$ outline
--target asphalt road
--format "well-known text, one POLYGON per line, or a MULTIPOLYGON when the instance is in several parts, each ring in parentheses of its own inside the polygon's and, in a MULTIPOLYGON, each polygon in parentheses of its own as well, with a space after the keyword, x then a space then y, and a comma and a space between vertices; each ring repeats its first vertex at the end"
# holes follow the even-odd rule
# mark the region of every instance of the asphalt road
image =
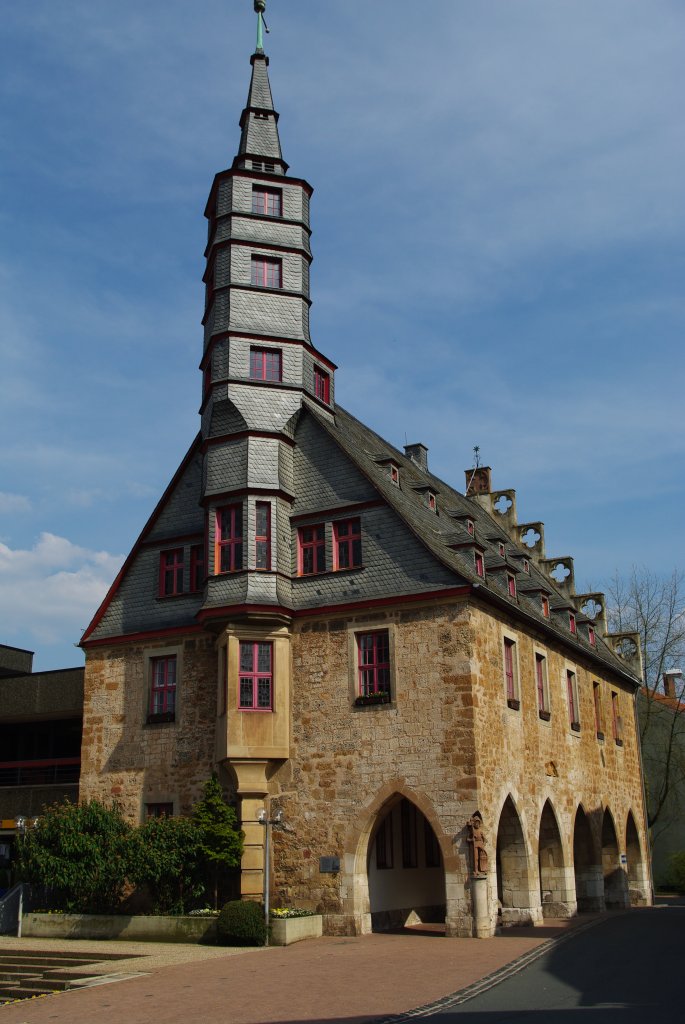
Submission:
POLYGON ((480 995, 460 1005, 442 1007, 429 1015, 444 1024, 582 1024, 601 1022, 624 1024, 685 1024, 685 906, 661 906, 617 915, 563 942, 529 966, 480 995))

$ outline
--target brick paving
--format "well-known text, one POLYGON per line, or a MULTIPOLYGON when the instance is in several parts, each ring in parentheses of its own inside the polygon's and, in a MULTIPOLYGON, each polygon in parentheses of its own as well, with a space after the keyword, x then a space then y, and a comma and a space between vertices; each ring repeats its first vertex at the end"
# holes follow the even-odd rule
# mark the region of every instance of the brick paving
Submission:
POLYGON ((492 939, 448 939, 441 935, 410 932, 352 937, 328 937, 300 942, 284 948, 241 950, 194 946, 43 940, 0 939, 0 950, 30 948, 123 952, 145 958, 114 962, 105 969, 113 978, 125 974, 129 979, 0 1006, 0 1024, 195 1024, 279 1024, 283 1022, 362 1021, 396 1015, 433 1002, 465 988, 591 919, 586 917, 567 921, 546 921, 544 927, 512 929, 492 939))

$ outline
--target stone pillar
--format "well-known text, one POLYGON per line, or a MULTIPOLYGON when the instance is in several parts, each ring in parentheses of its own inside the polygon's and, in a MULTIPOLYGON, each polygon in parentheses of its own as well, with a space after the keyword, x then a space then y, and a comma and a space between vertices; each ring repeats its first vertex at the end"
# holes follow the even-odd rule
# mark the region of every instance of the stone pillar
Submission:
POLYGON ((241 898, 262 901, 264 894, 264 859, 265 827, 258 822, 260 810, 268 811, 266 800, 268 792, 266 773, 269 762, 256 760, 243 761, 231 760, 231 765, 236 774, 238 782, 237 793, 240 799, 240 825, 245 834, 244 847, 241 863, 241 898))
POLYGON ((476 938, 490 938, 493 934, 488 905, 488 879, 486 874, 471 874, 471 886, 473 917, 473 933, 476 938))

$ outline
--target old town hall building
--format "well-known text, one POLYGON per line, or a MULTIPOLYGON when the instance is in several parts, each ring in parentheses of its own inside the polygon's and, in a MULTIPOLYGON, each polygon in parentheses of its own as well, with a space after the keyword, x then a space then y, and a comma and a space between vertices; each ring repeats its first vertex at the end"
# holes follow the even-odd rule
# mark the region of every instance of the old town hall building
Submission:
POLYGON ((635 693, 639 677, 632 636, 607 636, 601 595, 575 594, 572 559, 547 557, 542 523, 517 523, 515 491, 493 490, 486 466, 467 471, 463 494, 431 473, 426 446, 413 443, 400 452, 337 404, 334 363, 309 336, 310 184, 291 175, 282 154, 258 12, 259 34, 236 158, 212 183, 208 201, 201 423, 196 437, 81 641, 86 653, 81 798, 116 799, 134 821, 158 813, 187 814, 213 770, 238 808, 246 839, 241 874, 242 896, 260 898, 264 883, 264 833, 258 814, 281 809, 287 828, 273 832, 272 900, 322 911, 328 933, 358 933, 412 921, 445 921, 447 935, 486 935, 502 924, 650 900, 640 759, 635 724, 635 693))

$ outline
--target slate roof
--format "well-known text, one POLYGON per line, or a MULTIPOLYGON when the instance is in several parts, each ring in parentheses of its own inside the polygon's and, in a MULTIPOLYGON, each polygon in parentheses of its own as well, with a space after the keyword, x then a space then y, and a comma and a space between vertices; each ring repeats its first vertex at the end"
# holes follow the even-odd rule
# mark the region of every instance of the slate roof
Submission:
MULTIPOLYGON (((471 584, 483 600, 497 603, 515 617, 522 617, 591 660, 597 660, 637 686, 640 681, 625 663, 607 645, 597 629, 594 647, 582 630, 572 635, 563 614, 559 619, 554 616, 554 609, 574 609, 573 603, 535 563, 529 550, 513 541, 505 529, 476 501, 459 492, 437 476, 424 469, 336 403, 334 423, 308 403, 308 411, 377 489, 418 538, 442 563, 471 584), (477 575, 473 555, 474 546, 485 551, 486 574, 484 579, 477 575), (389 459, 400 469, 400 485, 393 484, 386 467, 389 459), (543 614, 539 596, 541 592, 549 595, 552 614, 548 619, 543 614), (427 487, 437 496, 437 512, 432 511, 423 499, 427 487), (513 599, 507 590, 507 571, 516 576, 517 594, 513 599), (471 519, 476 527, 474 536, 468 533, 466 519, 471 519), (529 574, 522 569, 523 558, 529 561, 529 574), (505 557, 499 554, 499 542, 505 543, 505 557)), ((578 613, 577 622, 590 621, 578 613)))

